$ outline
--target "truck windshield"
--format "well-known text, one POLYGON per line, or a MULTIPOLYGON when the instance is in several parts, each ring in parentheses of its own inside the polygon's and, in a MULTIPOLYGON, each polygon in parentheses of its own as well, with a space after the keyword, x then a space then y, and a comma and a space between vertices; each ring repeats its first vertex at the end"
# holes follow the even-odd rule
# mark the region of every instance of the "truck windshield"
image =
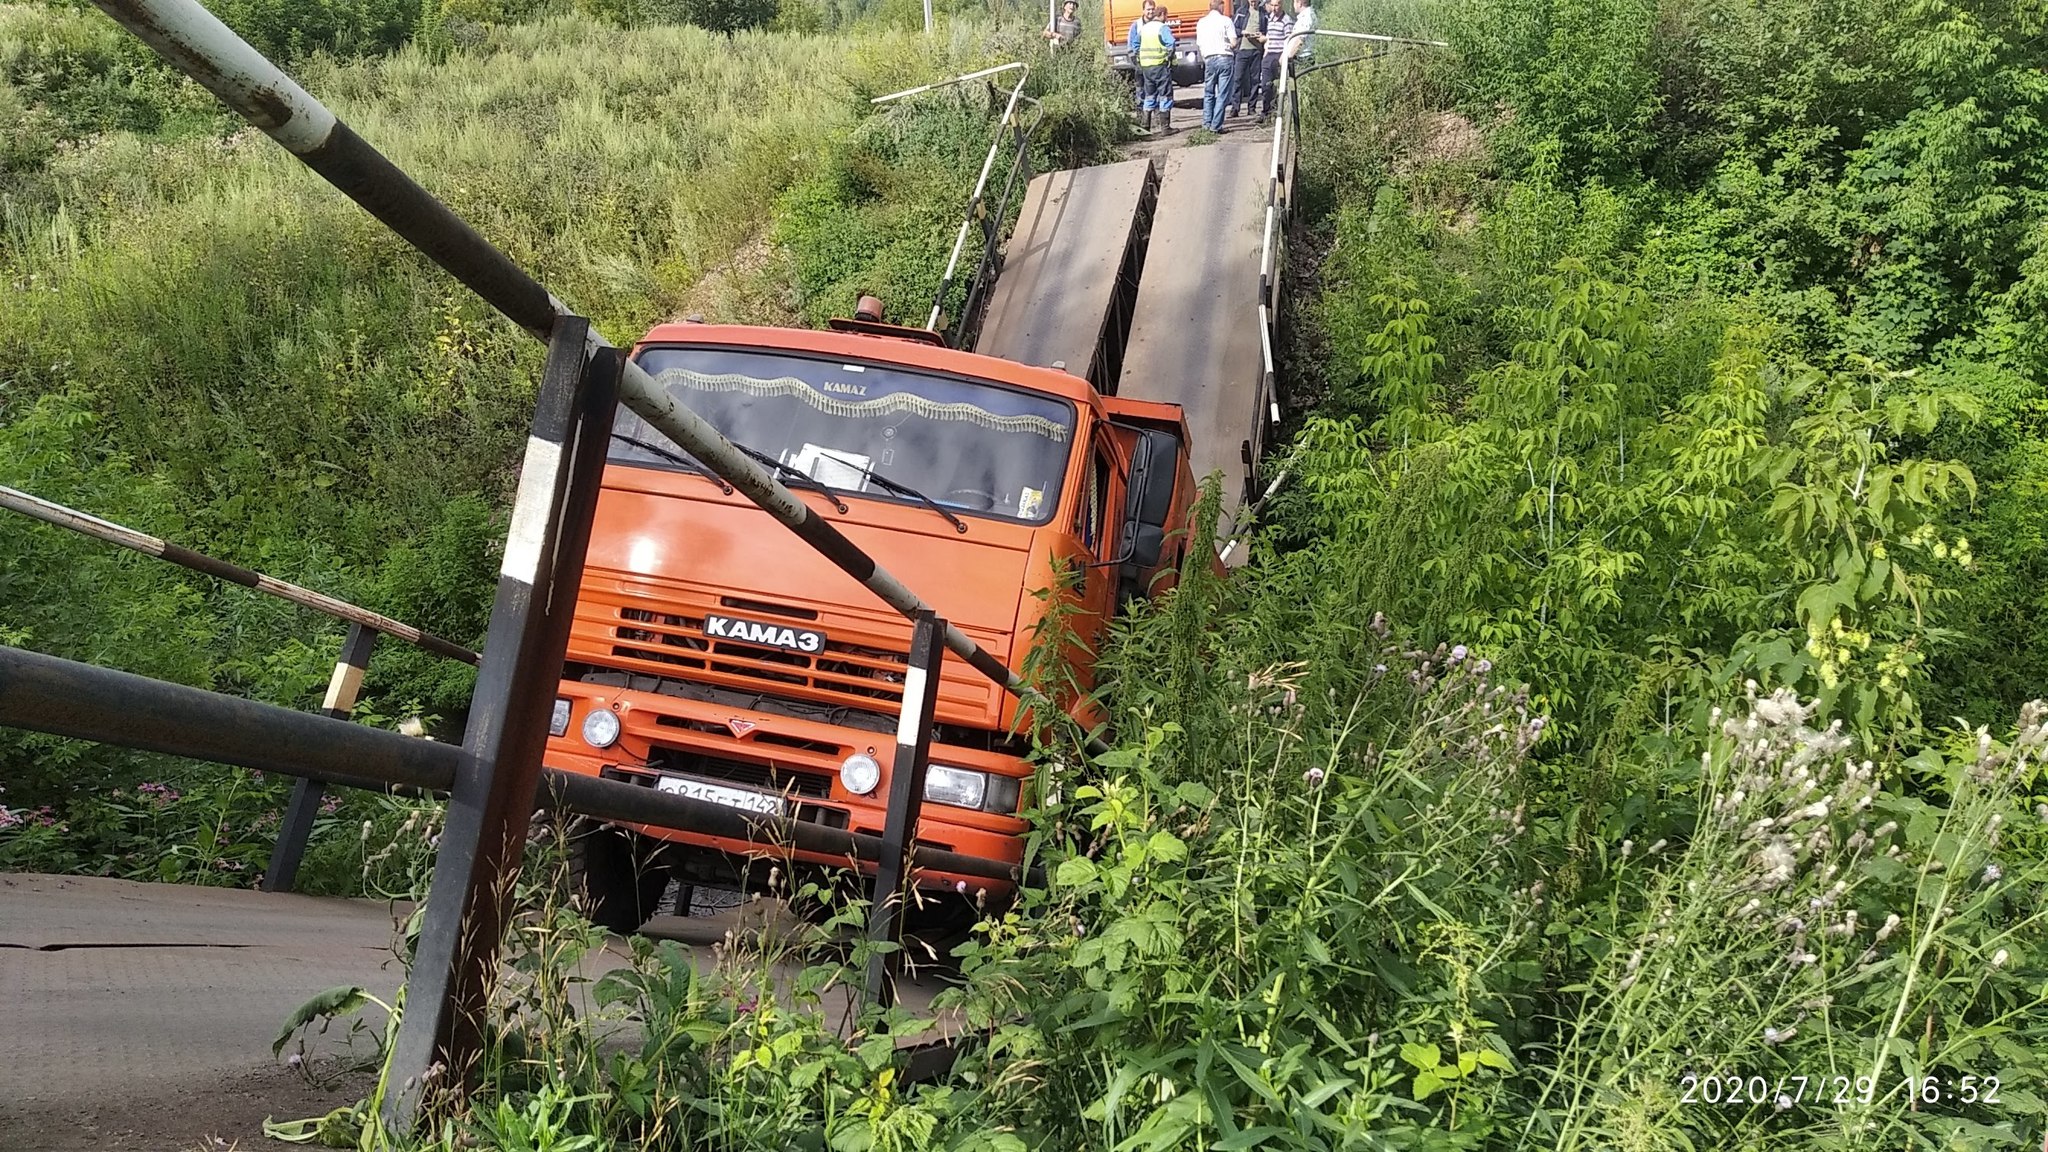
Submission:
MULTIPOLYGON (((1071 447, 1075 411, 1066 401, 998 386, 888 367, 757 351, 683 347, 650 347, 637 360, 673 397, 715 426, 726 438, 779 461, 835 490, 883 499, 915 501, 864 474, 871 473, 953 509, 1039 524, 1053 516, 1071 447)), ((664 435, 621 406, 614 429, 630 439, 680 452, 664 435)), ((673 468, 673 461, 628 440, 614 438, 611 459, 621 463, 673 468)))

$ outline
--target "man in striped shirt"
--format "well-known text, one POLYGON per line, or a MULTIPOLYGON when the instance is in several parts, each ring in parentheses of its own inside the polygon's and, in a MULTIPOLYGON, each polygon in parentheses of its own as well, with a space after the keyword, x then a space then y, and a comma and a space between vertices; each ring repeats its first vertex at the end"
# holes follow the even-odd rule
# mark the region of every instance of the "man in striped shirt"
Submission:
POLYGON ((1293 27, 1293 18, 1283 11, 1282 0, 1265 0, 1267 32, 1263 58, 1263 73, 1256 97, 1258 102, 1257 112, 1262 118, 1272 115, 1278 99, 1279 74, 1283 53, 1293 27))

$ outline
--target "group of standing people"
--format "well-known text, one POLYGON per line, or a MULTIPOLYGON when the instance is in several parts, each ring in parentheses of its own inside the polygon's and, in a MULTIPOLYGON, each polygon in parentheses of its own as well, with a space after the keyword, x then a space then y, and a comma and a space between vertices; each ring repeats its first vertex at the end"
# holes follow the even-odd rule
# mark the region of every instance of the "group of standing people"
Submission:
MULTIPOLYGON (((1204 66, 1202 126, 1220 135, 1227 115, 1242 115, 1247 106, 1261 117, 1270 116, 1277 103, 1280 71, 1310 57, 1309 38, 1317 26, 1312 0, 1293 0, 1293 14, 1283 11, 1283 0, 1237 0, 1235 17, 1226 12, 1226 0, 1209 0, 1209 12, 1196 23, 1195 38, 1204 66)), ((1141 17, 1130 26, 1128 50, 1136 65, 1141 125, 1150 130, 1157 114, 1160 127, 1170 131, 1173 100, 1172 55, 1176 43, 1165 6, 1146 0, 1141 17)))

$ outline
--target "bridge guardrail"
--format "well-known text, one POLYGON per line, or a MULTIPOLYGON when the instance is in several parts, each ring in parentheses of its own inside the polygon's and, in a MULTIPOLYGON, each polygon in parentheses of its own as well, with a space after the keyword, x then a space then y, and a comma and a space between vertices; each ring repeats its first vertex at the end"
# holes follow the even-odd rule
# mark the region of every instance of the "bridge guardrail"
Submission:
MULTIPOLYGON (((1264 433, 1282 419, 1282 400, 1275 347, 1279 339, 1279 304, 1289 225, 1295 204, 1300 113, 1298 78, 1320 70, 1385 57, 1395 45, 1448 48, 1447 42, 1318 28, 1312 35, 1378 43, 1388 46, 1377 51, 1297 67, 1285 61, 1279 71, 1279 96, 1268 176, 1259 268, 1258 323, 1263 372, 1254 396, 1253 428, 1259 440, 1251 445, 1251 460, 1263 459, 1264 433)), ((1287 477, 1283 470, 1256 500, 1249 500, 1252 478, 1247 476, 1247 504, 1233 524, 1234 532, 1218 556, 1226 563, 1240 543, 1244 522, 1283 485, 1287 477)))

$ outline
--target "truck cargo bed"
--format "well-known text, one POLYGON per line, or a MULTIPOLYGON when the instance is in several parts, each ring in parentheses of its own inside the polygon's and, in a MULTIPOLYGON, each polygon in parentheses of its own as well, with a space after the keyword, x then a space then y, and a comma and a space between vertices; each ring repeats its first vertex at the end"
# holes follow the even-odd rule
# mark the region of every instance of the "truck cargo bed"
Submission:
POLYGON ((1043 368, 1059 364, 1071 374, 1088 379, 1099 391, 1112 392, 1118 378, 1157 182, 1151 160, 1133 161, 1039 175, 1030 183, 973 351, 1043 368))

